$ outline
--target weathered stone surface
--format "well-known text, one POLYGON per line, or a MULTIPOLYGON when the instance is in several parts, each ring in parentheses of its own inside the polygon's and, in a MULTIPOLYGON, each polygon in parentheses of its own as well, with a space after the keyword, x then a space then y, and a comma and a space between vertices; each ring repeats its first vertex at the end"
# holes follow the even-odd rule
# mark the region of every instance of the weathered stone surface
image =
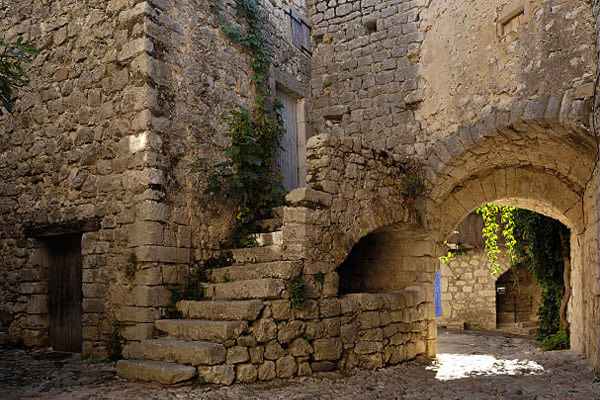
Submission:
POLYGON ((216 365, 218 366, 206 367, 198 367, 198 374, 203 377, 204 381, 207 383, 227 385, 231 385, 235 379, 235 370, 233 365, 216 365))
POLYGON ((245 362, 249 360, 249 355, 247 347, 235 346, 227 349, 226 364, 236 364, 245 362))
POLYGON ((117 372, 119 376, 128 379, 154 382, 158 382, 164 384, 173 384, 191 379, 196 375, 196 368, 187 366, 156 361, 140 360, 120 360, 117 364, 117 372))
POLYGON ((316 361, 327 360, 335 360, 339 359, 341 354, 342 348, 342 341, 338 338, 327 338, 325 339, 317 339, 313 341, 314 351, 313 357, 316 361))
POLYGON ((259 366, 258 373, 258 377, 260 380, 264 380, 266 381, 274 379, 276 376, 276 367, 275 362, 271 361, 265 361, 264 363, 259 366))
POLYGON ((200 341, 223 342, 229 339, 235 339, 247 328, 247 322, 243 321, 214 321, 204 320, 189 319, 185 320, 156 320, 155 325, 158 330, 165 332, 171 337, 186 340, 200 341))
POLYGON ((283 255, 281 251, 281 247, 276 245, 272 245, 268 246, 236 249, 232 250, 233 257, 238 264, 254 263, 269 263, 279 261, 282 259, 283 255))
POLYGON ((237 381, 241 383, 250 383, 256 381, 258 374, 258 370, 254 365, 248 364, 240 364, 236 366, 236 373, 237 381))
POLYGON ((279 325, 279 329, 277 339, 282 344, 288 344, 302 333, 305 325, 302 321, 295 320, 288 323, 284 323, 279 325))
POLYGON ((130 359, 144 359, 194 365, 212 365, 222 363, 225 359, 225 349, 221 344, 198 342, 190 342, 168 339, 154 339, 141 342, 134 342, 130 343, 123 348, 123 357, 130 359))
POLYGON ((207 293, 215 300, 236 300, 259 299, 277 299, 285 287, 283 280, 273 279, 254 279, 256 280, 241 281, 224 283, 210 284, 204 284, 207 288, 207 293))
POLYGON ((317 362, 313 362, 310 364, 313 371, 316 372, 325 372, 334 370, 336 366, 335 363, 328 361, 321 361, 317 362))
POLYGON ((266 342, 277 337, 277 326, 272 320, 268 319, 261 319, 253 324, 252 329, 253 334, 259 342, 266 342))
POLYGON ((293 356, 285 356, 280 358, 276 362, 276 370, 278 378, 288 378, 294 375, 297 371, 298 366, 293 356))
POLYGON ((313 351, 313 349, 309 342, 302 338, 297 338, 292 342, 290 346, 290 350, 291 354, 295 357, 309 356, 313 351))
POLYGON ((308 187, 303 187, 301 188, 295 189, 286 195, 286 200, 290 205, 297 206, 314 206, 318 205, 329 206, 332 201, 332 196, 329 194, 324 192, 318 191, 308 187))
POLYGON ((273 340, 272 340, 265 345, 264 357, 269 360, 277 360, 277 359, 285 354, 285 350, 283 348, 277 341, 273 340))
POLYGON ((279 261, 273 262, 227 267, 213 270, 211 274, 211 280, 215 282, 225 282, 226 280, 235 281, 251 280, 256 279, 271 278, 288 280, 296 278, 300 274, 301 268, 301 263, 294 261, 279 261))
POLYGON ((252 321, 257 318, 264 305, 261 301, 251 300, 246 301, 181 301, 177 303, 177 309, 187 318, 214 320, 245 320, 252 321))
POLYGON ((271 303, 271 309, 274 320, 287 320, 292 317, 292 313, 291 302, 288 300, 276 300, 271 303))

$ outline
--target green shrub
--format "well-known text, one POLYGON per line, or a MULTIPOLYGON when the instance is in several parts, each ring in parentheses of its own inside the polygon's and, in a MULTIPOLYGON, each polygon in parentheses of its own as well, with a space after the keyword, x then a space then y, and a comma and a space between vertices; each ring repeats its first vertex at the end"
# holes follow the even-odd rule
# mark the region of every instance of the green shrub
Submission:
POLYGON ((287 289, 290 294, 291 298, 292 306, 299 310, 305 310, 307 303, 307 287, 303 280, 302 275, 294 279, 287 282, 287 289))
POLYGON ((570 345, 569 336, 565 330, 561 328, 557 333, 550 335, 546 336, 543 340, 541 346, 545 351, 557 350, 568 349, 570 345))

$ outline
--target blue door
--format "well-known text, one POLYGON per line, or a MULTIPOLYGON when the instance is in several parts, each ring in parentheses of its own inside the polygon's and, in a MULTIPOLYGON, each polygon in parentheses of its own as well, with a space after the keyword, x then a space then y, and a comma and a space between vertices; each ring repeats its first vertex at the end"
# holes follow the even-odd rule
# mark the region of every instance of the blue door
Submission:
POLYGON ((442 316, 441 293, 441 270, 437 270, 436 273, 434 284, 434 297, 435 311, 435 315, 436 317, 440 317, 442 316))

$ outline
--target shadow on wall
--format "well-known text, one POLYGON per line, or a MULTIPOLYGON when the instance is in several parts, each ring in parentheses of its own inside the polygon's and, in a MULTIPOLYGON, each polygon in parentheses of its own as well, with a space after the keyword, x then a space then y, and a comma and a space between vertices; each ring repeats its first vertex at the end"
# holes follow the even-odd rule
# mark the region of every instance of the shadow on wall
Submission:
POLYGON ((354 246, 346 259, 337 269, 339 276, 339 295, 353 293, 381 293, 398 291, 414 285, 432 284, 435 278, 432 259, 433 249, 421 227, 411 224, 402 223, 388 226, 380 229, 360 239, 354 246))

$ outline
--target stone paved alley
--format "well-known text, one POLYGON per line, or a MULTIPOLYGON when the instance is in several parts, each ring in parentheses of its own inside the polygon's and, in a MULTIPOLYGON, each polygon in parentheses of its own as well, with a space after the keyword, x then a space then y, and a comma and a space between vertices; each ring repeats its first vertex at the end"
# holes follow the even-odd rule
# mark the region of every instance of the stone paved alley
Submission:
POLYGON ((432 365, 428 362, 417 360, 394 367, 373 371, 340 371, 316 378, 301 378, 291 381, 278 380, 266 383, 217 387, 192 384, 168 388, 155 384, 144 384, 128 382, 115 377, 113 363, 95 363, 74 358, 63 358, 36 351, 0 349, 0 399, 264 399, 445 399, 600 399, 600 384, 594 381, 594 374, 582 357, 570 351, 542 352, 531 339, 468 331, 461 332, 441 330, 439 334, 437 362, 432 365))

